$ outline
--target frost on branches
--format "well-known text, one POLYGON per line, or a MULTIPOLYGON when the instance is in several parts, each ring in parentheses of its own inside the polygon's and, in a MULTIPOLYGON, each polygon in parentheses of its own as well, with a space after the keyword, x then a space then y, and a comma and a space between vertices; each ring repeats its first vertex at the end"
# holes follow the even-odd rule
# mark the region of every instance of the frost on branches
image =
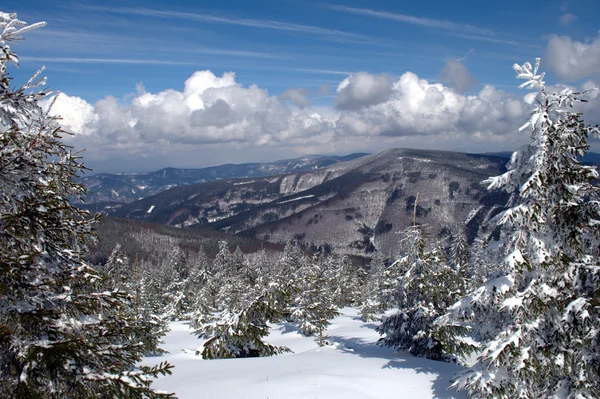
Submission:
POLYGON ((407 251, 406 255, 397 260, 388 270, 398 270, 398 281, 393 295, 399 312, 384 318, 382 323, 376 330, 385 337, 380 338, 379 344, 407 351, 416 356, 425 357, 435 360, 448 361, 455 361, 454 356, 446 352, 442 342, 438 336, 437 327, 434 323, 435 319, 443 313, 448 306, 459 298, 461 293, 458 284, 458 273, 449 266, 442 250, 438 248, 427 250, 426 238, 423 232, 423 227, 416 224, 405 230, 407 251))
MULTIPOLYGON (((122 292, 97 290, 103 284, 99 274, 84 262, 86 242, 91 237, 91 225, 96 219, 72 205, 70 199, 83 197, 86 190, 72 179, 85 168, 61 141, 62 131, 56 120, 48 115, 38 103, 50 93, 37 90, 45 81, 36 75, 21 88, 12 89, 6 66, 19 60, 8 45, 22 38, 20 34, 44 24, 29 25, 17 19, 15 14, 0 13, 0 334, 0 397, 27 398, 165 398, 173 395, 154 391, 150 386, 154 376, 170 372, 171 365, 164 364, 154 367, 136 367, 148 345, 131 338, 141 335, 148 326, 127 315, 130 305, 129 296, 122 292)), ((151 345, 155 345, 158 337, 154 337, 151 345)))
POLYGON ((476 315, 487 314, 486 322, 495 319, 496 331, 488 331, 490 338, 484 341, 483 353, 476 364, 454 380, 454 388, 467 389, 473 398, 599 398, 600 394, 600 267, 598 260, 598 241, 600 218, 599 188, 592 184, 599 177, 596 168, 580 164, 579 159, 588 152, 587 138, 591 135, 598 136, 599 128, 586 126, 572 109, 585 93, 575 93, 568 89, 552 94, 546 92, 542 74, 538 74, 540 59, 535 64, 513 65, 518 77, 527 81, 520 86, 538 90, 538 105, 522 129, 531 131, 532 143, 528 149, 513 154, 506 173, 487 180, 490 189, 501 188, 512 194, 510 208, 500 215, 498 221, 505 229, 507 254, 502 271, 454 307, 450 315, 454 320, 472 324, 478 330, 482 322, 476 315))

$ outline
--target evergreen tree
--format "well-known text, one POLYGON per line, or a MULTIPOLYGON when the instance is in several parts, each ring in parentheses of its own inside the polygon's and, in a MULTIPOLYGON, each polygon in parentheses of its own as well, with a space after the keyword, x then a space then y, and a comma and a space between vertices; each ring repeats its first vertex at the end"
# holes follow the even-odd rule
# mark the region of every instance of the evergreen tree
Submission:
POLYGON ((164 289, 163 298, 164 307, 163 314, 166 320, 180 320, 188 317, 191 310, 191 298, 186 295, 189 293, 188 286, 190 283, 190 272, 187 257, 180 247, 175 247, 172 251, 162 268, 162 272, 164 277, 163 284, 164 289))
POLYGON ((334 297, 334 303, 339 308, 346 306, 352 306, 360 302, 361 291, 361 287, 364 280, 364 273, 353 265, 351 259, 347 256, 340 257, 334 256, 328 256, 325 268, 330 271, 332 275, 331 282, 333 283, 334 297))
POLYGON ((324 346, 326 337, 323 332, 330 324, 329 320, 339 315, 335 301, 337 296, 333 289, 332 279, 327 261, 320 260, 317 258, 312 262, 306 262, 299 272, 295 281, 294 289, 295 295, 291 315, 291 319, 299 323, 300 330, 303 334, 308 335, 318 334, 316 340, 320 346, 324 346))
POLYGON ((133 339, 151 328, 131 318, 131 298, 123 292, 103 290, 100 274, 85 262, 86 244, 91 237, 91 226, 96 220, 73 205, 69 199, 83 199, 86 190, 73 179, 85 169, 79 160, 61 140, 63 133, 56 120, 40 107, 39 101, 48 96, 50 92, 36 90, 45 80, 38 80, 39 73, 18 90, 11 88, 6 64, 19 61, 8 44, 21 38, 21 34, 43 24, 28 26, 13 14, 0 13, 0 331, 0 396, 18 398, 164 398, 172 395, 155 391, 150 387, 153 377, 170 372, 171 365, 164 364, 154 367, 136 367, 148 346, 133 339))
POLYGON ((126 254, 122 252, 120 244, 117 244, 108 259, 104 267, 104 270, 109 280, 109 286, 113 289, 118 289, 128 291, 127 286, 129 282, 130 273, 129 266, 129 260, 126 254))
POLYGON ((232 309, 227 309, 206 320, 201 320, 197 329, 198 336, 209 339, 204 343, 202 350, 198 349, 196 354, 201 355, 205 359, 216 359, 270 356, 291 351, 286 347, 275 346, 263 341, 269 334, 268 322, 278 322, 283 319, 285 298, 288 294, 275 285, 263 290, 258 296, 238 302, 232 309))
POLYGON ((505 228, 507 255, 502 270, 483 286, 456 305, 448 316, 456 322, 480 323, 473 316, 484 312, 502 321, 493 337, 485 342, 483 353, 476 364, 455 380, 454 387, 467 390, 473 398, 600 398, 600 266, 598 262, 597 244, 600 222, 599 188, 592 184, 598 177, 597 169, 580 164, 579 160, 589 149, 587 139, 590 134, 598 135, 598 128, 586 126, 581 120, 581 115, 570 109, 584 93, 575 93, 568 89, 552 94, 546 92, 542 74, 538 76, 539 58, 534 67, 529 63, 513 66, 519 78, 527 80, 522 86, 538 90, 537 106, 527 124, 522 127, 531 130, 532 142, 529 148, 513 154, 506 173, 488 180, 490 188, 502 188, 512 194, 510 208, 499 216, 498 221, 505 228))
POLYGON ((388 317, 384 318, 383 323, 376 329, 380 334, 385 335, 379 342, 383 345, 407 351, 416 356, 426 357, 434 360, 453 361, 454 357, 445 351, 443 343, 437 335, 437 328, 434 322, 437 317, 444 313, 445 309, 459 298, 457 273, 447 263, 442 249, 427 250, 427 242, 421 226, 415 225, 408 228, 405 232, 408 249, 408 254, 397 260, 393 266, 398 268, 401 272, 395 296, 397 302, 398 312, 388 317))
POLYGON ((371 261, 368 275, 366 281, 365 287, 362 292, 361 297, 361 302, 362 304, 359 312, 363 321, 375 321, 380 319, 381 313, 388 309, 388 308, 383 300, 384 282, 383 278, 386 270, 385 259, 380 253, 376 253, 376 254, 371 261))

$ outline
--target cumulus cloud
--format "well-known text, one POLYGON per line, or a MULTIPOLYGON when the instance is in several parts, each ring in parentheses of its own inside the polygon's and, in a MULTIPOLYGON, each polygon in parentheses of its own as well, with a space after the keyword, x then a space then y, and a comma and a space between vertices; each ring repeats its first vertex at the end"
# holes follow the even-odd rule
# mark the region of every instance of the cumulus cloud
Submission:
POLYGON ((290 88, 283 92, 279 97, 283 100, 288 100, 295 105, 301 108, 306 107, 310 105, 310 101, 308 99, 308 94, 306 89, 300 88, 290 88))
MULTIPOLYGON (((136 93, 124 100, 108 96, 92 105, 77 97, 60 94, 56 99, 52 112, 63 116, 62 123, 76 135, 67 139, 77 149, 86 148, 85 159, 90 165, 103 170, 153 170, 168 166, 200 167, 209 164, 261 160, 256 154, 272 157, 288 157, 295 153, 373 151, 392 146, 407 146, 465 151, 489 151, 514 148, 529 141, 527 134, 518 131, 530 112, 535 97, 530 94, 513 94, 486 85, 475 95, 466 95, 441 83, 431 83, 408 71, 395 80, 386 75, 374 75, 363 72, 349 76, 338 85, 334 107, 305 106, 306 91, 291 89, 279 95, 271 95, 265 90, 255 85, 244 87, 237 83, 233 72, 217 76, 209 71, 198 71, 186 80, 183 91, 169 89, 154 93, 147 92, 140 86, 136 93)), ((600 99, 596 93, 584 111, 597 109, 600 99)), ((595 83, 589 80, 583 88, 592 87, 595 83)))
MULTIPOLYGON (((327 130, 330 122, 317 114, 294 110, 277 97, 269 96, 268 92, 255 85, 243 87, 235 82, 235 75, 229 72, 219 78, 209 71, 198 71, 186 80, 183 91, 169 89, 158 93, 149 93, 142 89, 125 104, 110 96, 99 101, 93 106, 78 98, 61 95, 57 98, 52 111, 64 117, 64 124, 75 132, 89 137, 77 139, 100 145, 105 149, 114 149, 124 145, 123 141, 138 147, 155 145, 160 142, 175 144, 242 143, 259 145, 287 140, 300 134, 301 126, 307 132, 316 125, 322 130, 327 130)), ((306 104, 299 92, 288 92, 296 102, 306 104)))
POLYGON ((515 133, 524 111, 522 100, 486 85, 477 96, 466 96, 439 83, 430 83, 407 71, 392 86, 392 93, 386 101, 359 109, 342 113, 336 124, 336 128, 340 134, 344 132, 360 136, 369 135, 377 135, 401 137, 410 136, 465 136, 477 140, 481 137, 490 137, 496 135, 504 137, 515 133))
POLYGON ((568 13, 561 15, 559 18, 559 23, 564 26, 566 26, 577 20, 577 16, 574 16, 576 15, 569 13, 568 13))
POLYGON ((569 81, 575 81, 583 78, 600 75, 600 34, 593 39, 586 42, 580 42, 565 36, 552 36, 549 41, 546 54, 544 60, 560 78, 569 81))
POLYGON ((460 92, 464 92, 473 88, 477 83, 468 70, 459 60, 450 60, 445 65, 440 73, 439 77, 441 81, 448 83, 451 87, 460 92))
POLYGON ((336 104, 337 108, 345 110, 357 109, 366 106, 377 104, 386 101, 392 93, 392 78, 385 74, 374 75, 363 72, 358 72, 343 80, 337 87, 336 104))
POLYGON ((96 116, 94 113, 94 107, 81 98, 67 95, 63 93, 59 93, 55 98, 53 96, 53 102, 45 100, 42 105, 46 107, 50 106, 52 103, 52 113, 55 115, 64 115, 67 117, 60 122, 66 130, 86 135, 91 133, 91 130, 86 125, 94 120, 96 116))

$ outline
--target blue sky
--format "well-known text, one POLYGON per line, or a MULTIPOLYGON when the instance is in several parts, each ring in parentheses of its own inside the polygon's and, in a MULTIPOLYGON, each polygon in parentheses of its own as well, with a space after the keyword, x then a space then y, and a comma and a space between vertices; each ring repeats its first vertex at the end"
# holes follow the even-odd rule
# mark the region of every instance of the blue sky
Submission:
POLYGON ((50 86, 67 95, 60 111, 70 129, 83 131, 74 144, 85 147, 93 167, 98 170, 148 170, 166 166, 199 167, 217 163, 271 159, 317 152, 376 151, 393 145, 468 151, 509 149, 527 140, 514 134, 511 119, 527 114, 515 102, 527 93, 518 91, 511 65, 542 56, 549 83, 565 83, 578 87, 594 84, 600 73, 600 9, 593 0, 567 1, 502 1, 334 1, 330 3, 305 0, 253 1, 121 1, 91 2, 19 0, 4 7, 29 23, 45 20, 49 26, 26 35, 26 40, 13 47, 21 59, 21 67, 11 73, 18 83, 45 64, 50 86), (135 99, 146 94, 166 116, 153 122, 175 124, 155 132, 140 120, 149 103, 138 104, 135 99), (476 126, 464 117, 480 107, 470 97, 485 101, 488 111, 477 118, 492 118, 495 129, 476 126), (418 83, 423 91, 442 91, 443 100, 410 104, 410 96, 420 96, 413 83, 425 79, 428 85, 418 83), (429 104, 440 109, 425 119, 432 129, 409 125, 415 120, 413 113, 429 104), (183 88, 187 79, 205 69, 215 76, 197 76, 192 91, 183 88), (192 118, 190 123, 181 127, 168 116, 174 114, 192 118), (235 72, 235 78, 214 83, 227 72, 235 72), (201 97, 201 104, 190 106, 189 95, 201 97), (178 100, 168 95, 172 91, 183 94, 178 100), (233 85, 240 90, 217 93, 233 85), (445 113, 450 127, 441 127, 445 113), (129 118, 121 127, 114 121, 129 118), (199 150, 211 155, 198 158, 199 150), (343 87, 339 83, 354 75, 343 87), (565 54, 572 54, 575 60, 566 59, 565 54), (261 104, 260 111, 251 104, 261 104))

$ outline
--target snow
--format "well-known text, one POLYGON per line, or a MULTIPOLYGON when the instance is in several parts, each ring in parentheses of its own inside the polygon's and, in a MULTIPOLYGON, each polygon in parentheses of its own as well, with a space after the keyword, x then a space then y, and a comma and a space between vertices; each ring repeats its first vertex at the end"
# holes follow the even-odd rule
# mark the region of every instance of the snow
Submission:
POLYGON ((470 211, 465 220, 463 223, 463 225, 468 225, 479 212, 480 210, 484 208, 484 206, 482 205, 470 211))
POLYGON ((252 180, 248 181, 238 182, 233 184, 234 186, 245 185, 257 182, 256 180, 252 180))
POLYGON ((152 212, 155 207, 155 205, 151 205, 149 209, 148 209, 146 213, 149 214, 152 212))
POLYGON ((292 349, 294 353, 264 358, 205 360, 195 354, 195 349, 202 346, 203 342, 193 335, 187 322, 174 322, 170 324, 171 330, 164 339, 163 348, 171 353, 165 355, 146 358, 143 363, 147 365, 153 365, 166 360, 175 365, 173 375, 161 377, 153 384, 154 388, 176 393, 180 399, 211 398, 240 398, 299 399, 316 398, 339 399, 379 399, 404 397, 413 399, 446 398, 466 398, 465 394, 446 389, 455 372, 462 370, 460 366, 418 358, 406 353, 376 346, 379 334, 374 331, 376 324, 362 322, 357 316, 357 308, 344 308, 340 317, 335 318, 327 331, 331 345, 319 348, 312 338, 300 335, 292 324, 278 324, 273 326, 268 342, 275 345, 284 345, 292 349))
POLYGON ((292 199, 279 202, 279 204, 282 204, 297 201, 308 198, 312 198, 316 196, 313 195, 306 195, 308 196, 304 196, 295 198, 292 199))

